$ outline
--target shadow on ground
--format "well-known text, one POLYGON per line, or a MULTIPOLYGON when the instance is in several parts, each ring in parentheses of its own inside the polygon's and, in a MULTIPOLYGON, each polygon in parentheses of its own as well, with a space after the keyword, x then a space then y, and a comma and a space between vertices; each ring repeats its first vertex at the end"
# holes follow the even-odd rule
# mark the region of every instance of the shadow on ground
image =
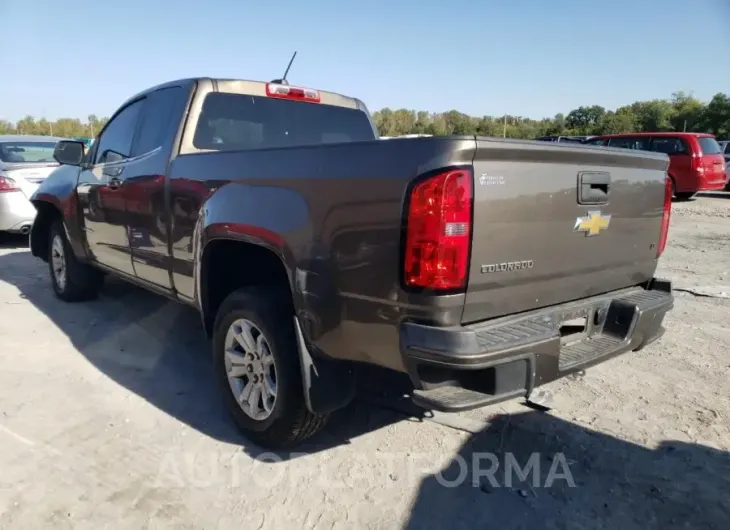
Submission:
POLYGON ((709 447, 679 442, 665 442, 653 450, 581 427, 546 413, 527 412, 520 414, 496 417, 484 431, 470 437, 451 462, 422 481, 406 529, 444 528, 445 513, 450 514, 448 528, 496 528, 657 529, 689 528, 716 529, 727 528, 730 515, 730 454, 709 447), (511 471, 518 468, 525 472, 522 477, 511 471), (491 479, 487 472, 495 468, 491 479))
POLYGON ((29 244, 27 235, 16 234, 12 233, 0 232, 0 249, 21 249, 28 248, 29 244))
MULTIPOLYGON (((414 484, 418 489, 405 527, 414 529, 437 528, 642 528, 726 528, 730 517, 730 456, 725 452, 694 444, 667 442, 653 450, 590 430, 543 412, 529 412, 496 418, 483 431, 471 436, 455 455, 450 466, 414 484), (509 464, 525 472, 524 476, 507 472, 509 464), (487 473, 496 460, 497 467, 491 481, 487 473)), ((69 337, 78 351, 110 378, 176 419, 215 439, 240 445, 254 457, 262 452, 238 434, 225 412, 210 374, 209 345, 196 312, 120 281, 109 281, 98 300, 71 306, 54 298, 49 284, 47 266, 31 257, 24 244, 0 243, 8 252, 0 256, 0 281, 10 284, 69 337)), ((352 438, 404 419, 403 415, 359 400, 332 421, 329 428, 309 444, 296 449, 299 454, 317 452, 348 443, 352 438)), ((400 408, 392 393, 379 396, 400 408)))
POLYGON ((701 192, 696 196, 699 197, 706 197, 717 198, 730 199, 730 192, 717 191, 713 191, 711 192, 701 192))
MULTIPOLYGON (((107 277, 100 297, 96 300, 75 304, 64 303, 53 296, 47 264, 32 257, 27 249, 27 238, 10 238, 0 243, 0 247, 12 251, 0 256, 0 280, 18 288, 21 297, 29 301, 69 337, 75 348, 97 368, 116 382, 176 419, 205 434, 221 441, 242 445, 246 451, 255 456, 262 451, 240 435, 227 415, 212 376, 210 357, 210 343, 205 334, 198 313, 192 308, 175 303, 118 279, 107 277)), ((333 417, 328 428, 297 451, 313 453, 346 443, 353 438, 401 420, 403 416, 388 410, 375 410, 364 402, 356 401, 352 406, 333 417), (347 421, 338 421, 337 415, 347 416, 347 421)))

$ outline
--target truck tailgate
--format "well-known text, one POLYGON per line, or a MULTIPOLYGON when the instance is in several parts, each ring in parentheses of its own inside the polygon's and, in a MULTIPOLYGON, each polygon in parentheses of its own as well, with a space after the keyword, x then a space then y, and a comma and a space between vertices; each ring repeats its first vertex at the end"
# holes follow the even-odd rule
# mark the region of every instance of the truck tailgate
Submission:
POLYGON ((566 144, 477 138, 474 162, 474 204, 472 245, 469 277, 462 322, 467 323, 579 299, 642 283, 652 278, 656 268, 657 248, 662 218, 668 157, 661 154, 566 144))

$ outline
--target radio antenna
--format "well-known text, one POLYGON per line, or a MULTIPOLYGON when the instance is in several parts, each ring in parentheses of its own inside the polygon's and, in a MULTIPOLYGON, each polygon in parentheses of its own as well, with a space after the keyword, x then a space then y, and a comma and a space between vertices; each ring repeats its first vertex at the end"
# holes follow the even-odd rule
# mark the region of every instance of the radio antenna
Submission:
POLYGON ((276 79, 271 82, 281 84, 288 85, 287 77, 288 73, 297 54, 297 51, 295 51, 292 56, 290 60, 283 76, 281 79, 276 79))

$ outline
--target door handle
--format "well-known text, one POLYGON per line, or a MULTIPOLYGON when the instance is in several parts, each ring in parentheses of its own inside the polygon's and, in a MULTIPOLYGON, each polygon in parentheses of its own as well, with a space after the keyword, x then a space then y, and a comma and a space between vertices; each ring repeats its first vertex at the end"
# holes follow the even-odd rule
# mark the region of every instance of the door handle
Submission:
POLYGON ((611 186, 611 180, 610 173, 606 172, 580 172, 578 175, 578 204, 607 204, 611 186))

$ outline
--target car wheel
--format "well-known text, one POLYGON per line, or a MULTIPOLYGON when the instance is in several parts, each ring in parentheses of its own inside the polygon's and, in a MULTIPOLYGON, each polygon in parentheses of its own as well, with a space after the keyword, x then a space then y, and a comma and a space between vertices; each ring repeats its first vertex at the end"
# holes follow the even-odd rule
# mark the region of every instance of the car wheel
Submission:
POLYGON ((696 194, 696 192, 675 192, 674 195, 677 201, 687 201, 693 198, 696 194))
POLYGON ((270 288, 249 288, 233 292, 223 302, 216 318, 213 340, 215 376, 227 408, 236 424, 246 437, 263 447, 272 448, 291 447, 310 437, 326 425, 327 415, 312 414, 305 405, 299 358, 292 314, 282 296, 273 296, 270 288))
POLYGON ((50 230, 48 258, 49 270, 53 289, 57 297, 68 302, 73 302, 91 299, 97 296, 103 282, 103 273, 89 265, 80 262, 73 253, 67 238, 61 221, 56 221, 51 226, 50 230))

